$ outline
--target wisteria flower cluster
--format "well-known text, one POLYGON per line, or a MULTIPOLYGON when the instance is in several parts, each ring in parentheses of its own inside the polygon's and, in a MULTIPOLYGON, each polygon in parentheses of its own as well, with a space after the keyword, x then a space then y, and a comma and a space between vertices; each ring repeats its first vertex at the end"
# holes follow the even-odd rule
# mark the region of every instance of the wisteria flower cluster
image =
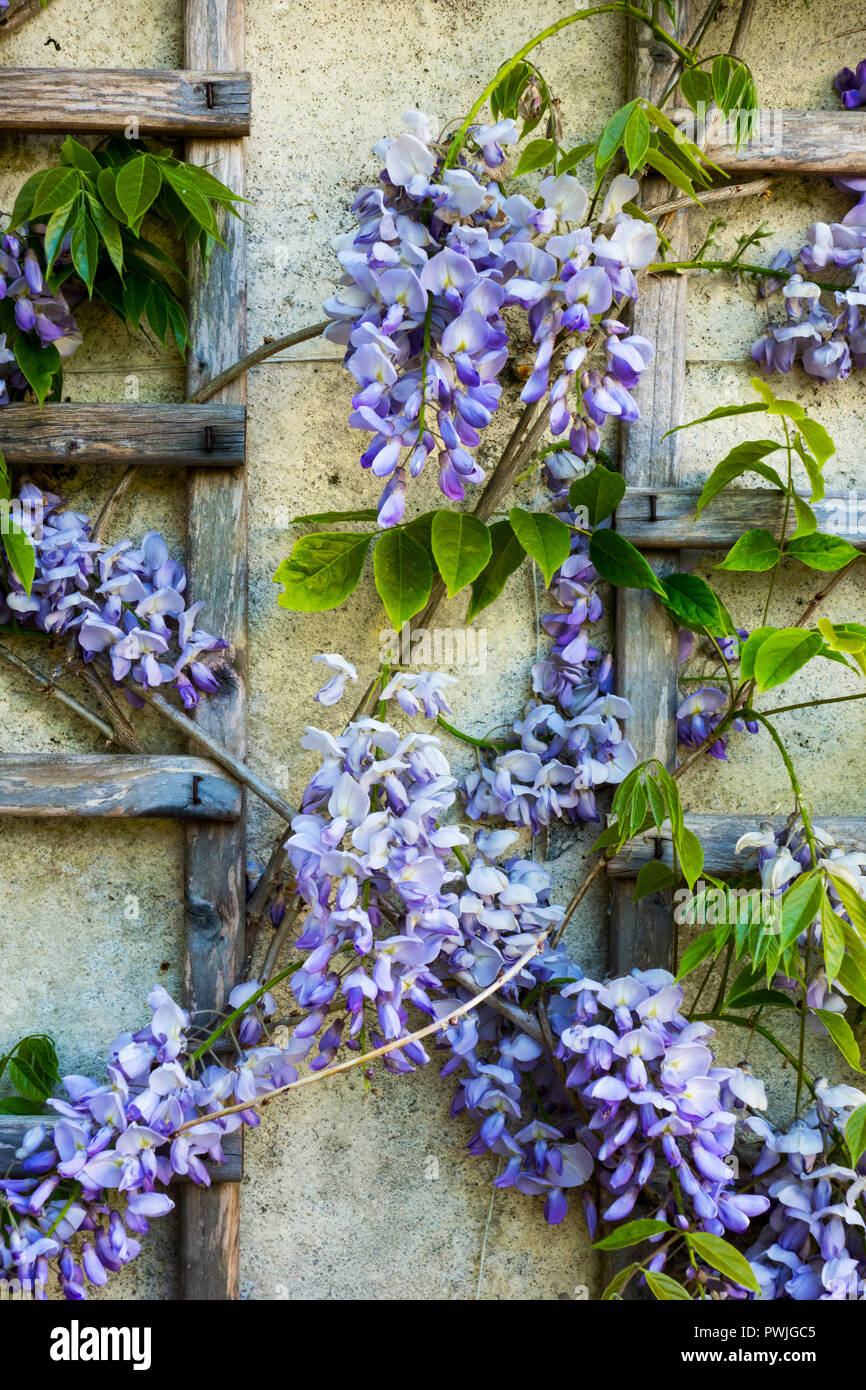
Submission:
POLYGON ((764 1299, 791 1299, 797 1301, 862 1300, 866 1282, 866 1226, 862 1205, 866 1190, 866 1165, 861 1161, 855 1168, 838 1161, 841 1136, 853 1111, 866 1103, 865 1093, 848 1085, 832 1085, 822 1079, 815 1085, 815 1105, 786 1132, 777 1130, 762 1116, 749 1116, 745 1124, 763 1141, 761 1151, 752 1168, 752 1177, 760 1179, 755 1191, 768 1197, 771 1205, 757 1240, 746 1252, 764 1299))
POLYGON ((187 605, 185 568, 170 557, 166 541, 155 530, 146 534, 136 549, 128 539, 109 546, 93 539, 90 519, 83 513, 63 509, 60 497, 25 481, 19 491, 15 514, 35 550, 35 574, 29 594, 7 563, 2 578, 6 593, 0 592, 0 624, 16 624, 57 636, 74 633, 86 663, 102 652, 108 654, 113 681, 124 684, 125 697, 135 706, 143 703, 134 686, 149 688, 173 683, 187 708, 195 706, 201 692, 214 693, 219 681, 202 656, 226 649, 226 642, 195 626, 203 603, 187 605))
POLYGON ((599 820, 594 794, 597 786, 618 784, 637 763, 636 752, 624 735, 620 721, 634 712, 627 701, 613 693, 614 675, 612 659, 591 643, 591 626, 602 618, 602 602, 595 588, 597 575, 589 559, 587 537, 574 531, 571 554, 553 578, 550 591, 562 610, 544 615, 541 626, 555 640, 549 656, 532 666, 532 687, 535 694, 512 727, 520 746, 481 760, 479 768, 468 775, 464 784, 467 814, 473 819, 498 816, 536 832, 558 817, 574 823, 599 820))
POLYGON ((772 268, 787 273, 779 277, 763 277, 759 292, 766 296, 781 290, 785 300, 786 317, 783 323, 771 324, 751 348, 751 355, 765 373, 789 373, 798 362, 807 374, 819 380, 843 379, 866 365, 866 321, 863 317, 863 307, 866 302, 866 179, 857 177, 834 178, 835 187, 858 195, 858 201, 838 223, 815 222, 807 231, 807 240, 796 258, 781 250, 772 263, 772 268), (840 288, 827 290, 825 281, 816 282, 831 274, 840 288), (845 273, 845 279, 837 278, 840 271, 845 273), (826 300, 822 299, 822 284, 826 300))
MULTIPOLYGON (((680 746, 693 749, 701 748, 721 722, 728 708, 729 695, 716 686, 706 685, 694 690, 682 700, 677 710, 677 741, 680 746)), ((761 726, 756 720, 736 718, 729 726, 706 750, 718 760, 727 760, 728 732, 732 730, 754 734, 759 732, 761 726)), ((740 646, 749 636, 748 629, 738 629, 736 636, 724 637, 713 643, 713 651, 716 656, 720 653, 729 666, 739 659, 740 646)), ((678 660, 681 665, 687 661, 695 646, 695 634, 686 629, 680 629, 678 660)))
MULTIPOLYGON (((19 334, 32 334, 35 342, 42 347, 53 345, 62 359, 69 357, 82 342, 82 335, 63 295, 50 290, 43 274, 42 261, 33 246, 42 246, 38 228, 22 228, 16 235, 4 235, 0 244, 0 300, 6 300, 13 306, 14 324, 19 334)), ((7 332, 0 335, 0 406, 22 397, 29 386, 19 367, 14 352, 6 347, 7 332)))
POLYGON ((570 448, 582 458, 599 446, 599 428, 608 417, 633 421, 639 413, 630 393, 653 352, 648 341, 628 331, 617 316, 626 301, 637 296, 634 272, 650 264, 657 243, 655 228, 622 212, 638 183, 624 175, 612 183, 595 232, 585 223, 590 199, 578 179, 568 173, 542 179, 539 205, 520 193, 504 197, 500 183, 506 146, 517 141, 517 126, 510 119, 474 128, 454 167, 448 167, 448 144, 435 139, 430 118, 414 111, 404 115, 410 132, 381 142, 375 149, 385 164, 378 185, 362 187, 352 206, 360 226, 333 243, 345 271, 340 288, 324 307, 334 322, 325 335, 346 347, 346 365, 358 383, 349 424, 373 435, 360 463, 387 482, 379 503, 379 524, 387 528, 404 515, 407 471, 414 478, 436 452, 442 493, 461 501, 467 485, 485 476, 473 453, 498 404, 502 389, 498 378, 508 359, 510 338, 503 312, 516 305, 527 311, 535 364, 522 392, 524 402, 548 399, 553 434, 568 433, 570 448))
MULTIPOLYGON (((631 1216, 640 1193, 650 1186, 656 1216, 679 1230, 696 1229, 716 1235, 745 1232, 751 1219, 769 1209, 770 1198, 737 1192, 731 1158, 736 1133, 747 1112, 767 1107, 763 1084, 745 1069, 716 1067, 710 1045, 712 1030, 706 1023, 690 1023, 682 1012, 683 992, 666 970, 639 972, 603 983, 584 978, 579 968, 561 951, 550 951, 528 967, 537 986, 556 977, 559 986, 548 995, 547 1012, 556 1046, 552 1056, 534 1039, 518 1032, 488 1005, 445 1034, 454 1054, 443 1070, 448 1075, 464 1063, 470 1076, 460 1081, 453 1108, 486 1115, 468 1147, 471 1153, 496 1152, 505 1162, 496 1185, 545 1196, 546 1219, 555 1225, 566 1214, 568 1189, 579 1186, 591 1236, 595 1236, 599 1221, 619 1222, 631 1216)), ((666 1254, 661 1251, 648 1268, 662 1269, 666 1254)))

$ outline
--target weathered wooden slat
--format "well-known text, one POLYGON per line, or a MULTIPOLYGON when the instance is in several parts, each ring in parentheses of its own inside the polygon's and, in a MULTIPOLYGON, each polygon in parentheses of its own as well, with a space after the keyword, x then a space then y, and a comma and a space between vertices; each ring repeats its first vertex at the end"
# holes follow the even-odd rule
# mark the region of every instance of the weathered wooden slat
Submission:
MULTIPOLYGON (((634 309, 633 328, 652 342, 656 354, 641 379, 639 399, 641 417, 622 432, 622 471, 629 488, 674 487, 681 479, 680 434, 664 435, 682 421, 685 381, 686 315, 686 278, 658 279, 644 287, 634 309)), ((618 589, 616 600, 615 659, 618 691, 630 701, 636 713, 627 721, 626 732, 641 759, 653 757, 672 767, 675 758, 676 662, 676 629, 664 610, 646 590, 618 589)), ((631 902, 633 887, 628 881, 612 881, 609 963, 613 973, 669 964, 672 946, 670 895, 655 892, 635 905, 631 902)), ((658 93, 670 70, 670 51, 659 48, 643 26, 632 25, 629 90, 632 96, 658 93)), ((688 253, 688 215, 680 212, 667 231, 678 257, 688 253)), ((643 204, 647 209, 670 198, 671 190, 665 181, 654 179, 645 184, 643 204)), ((660 573, 678 568, 675 554, 651 551, 646 556, 660 573)), ((679 35, 690 33, 695 7, 682 0, 677 9, 679 35)))
POLYGON ((166 818, 200 821, 239 822, 242 812, 242 789, 214 763, 202 758, 182 756, 92 755, 50 756, 33 754, 25 755, 0 755, 0 815, 13 817, 166 818))
MULTIPOLYGON (((736 854, 735 845, 742 835, 756 831, 762 824, 769 823, 779 829, 784 823, 784 817, 754 815, 686 814, 685 823, 700 839, 704 852, 704 868, 707 873, 723 876, 745 873, 756 861, 745 854, 736 854)), ((620 853, 608 860, 608 872, 615 878, 633 878, 644 864, 657 857, 671 865, 672 857, 670 841, 653 838, 630 841, 620 853)), ((828 816, 815 819, 815 828, 829 833, 837 844, 858 852, 866 852, 866 817, 846 817, 828 816)))
MULTIPOLYGON (((198 707, 197 720, 242 760, 246 754, 247 578, 246 478, 242 471, 195 470, 188 474, 188 565, 197 592, 207 596, 212 623, 230 642, 229 656, 236 674, 234 684, 198 707)), ((185 873, 187 908, 186 998, 195 1009, 220 1009, 242 968, 245 952, 245 828, 243 820, 232 827, 197 827, 187 832, 185 873)), ((244 355, 246 348, 246 247, 244 223, 227 217, 224 234, 226 246, 214 257, 207 280, 196 263, 190 269, 188 395, 244 355)), ((239 1291, 239 1188, 220 1184, 207 1191, 188 1186, 181 1196, 180 1288, 183 1299, 208 1301, 237 1299, 239 1291)), ((191 67, 218 70, 244 67, 245 0, 185 0, 185 60, 191 67)), ((244 193, 244 144, 195 141, 187 145, 187 159, 205 165, 235 192, 244 193)), ((243 376, 219 393, 215 400, 243 404, 246 397, 243 376)))
MULTIPOLYGON (((706 124, 708 158, 739 180, 760 172, 795 175, 815 174, 827 177, 838 175, 866 175, 866 114, 855 111, 827 111, 763 109, 758 113, 756 132, 748 144, 737 150, 736 125, 715 111, 706 124)), ((679 110, 673 118, 690 135, 701 139, 703 132, 692 111, 679 110)))
POLYGON ((160 132, 183 136, 235 137, 249 133, 251 85, 249 74, 239 71, 204 72, 200 70, 44 69, 0 68, 0 130, 37 132, 55 130, 101 132, 120 132, 131 126, 141 135, 160 132))
MULTIPOLYGON (((16 1151, 21 1145, 25 1133, 41 1120, 38 1116, 12 1116, 0 1115, 0 1175, 14 1178, 24 1176, 20 1166, 20 1161, 15 1157, 16 1151)), ((226 1160, 223 1164, 214 1164, 206 1159, 205 1166, 213 1181, 224 1183, 239 1183, 243 1175, 242 1160, 242 1140, 240 1130, 226 1136, 222 1145, 226 1160)), ((188 1184, 189 1178, 177 1175, 173 1182, 188 1184)))
MULTIPOLYGON (((778 535, 784 518, 784 498, 773 488, 727 489, 716 497, 697 520, 695 515, 700 489, 676 488, 630 487, 616 511, 615 524, 617 531, 639 548, 649 547, 660 550, 691 548, 728 549, 747 528, 766 528, 778 535)), ((823 501, 811 503, 821 530, 838 536, 861 548, 866 547, 866 496, 851 490, 828 490, 823 501)), ((789 535, 797 526, 792 507, 788 525, 789 535)))
POLYGON ((242 466, 245 460, 246 409, 241 405, 129 404, 47 404, 41 407, 20 403, 7 406, 0 416, 0 447, 8 463, 23 467, 48 466, 59 463, 78 462, 91 464, 153 466, 242 466))

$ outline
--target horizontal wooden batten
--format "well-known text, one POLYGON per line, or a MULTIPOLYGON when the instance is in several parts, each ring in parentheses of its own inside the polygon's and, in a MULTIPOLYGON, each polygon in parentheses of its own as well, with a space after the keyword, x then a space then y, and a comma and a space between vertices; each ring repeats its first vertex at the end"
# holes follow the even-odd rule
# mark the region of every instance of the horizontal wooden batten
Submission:
MULTIPOLYGON (((741 836, 758 830, 763 824, 770 823, 777 829, 784 825, 784 818, 756 815, 685 814, 685 824, 699 838, 704 851, 704 870, 710 874, 724 876, 748 872, 755 864, 754 854, 736 853, 735 847, 741 836)), ((644 864, 656 859, 672 864, 671 842, 654 838, 631 840, 621 852, 608 861, 608 872, 614 877, 634 878, 644 864)), ((829 833, 836 843, 851 851, 866 852, 866 817, 844 817, 831 816, 815 818, 814 829, 829 833)))
MULTIPOLYGON (((662 489, 630 488, 616 510, 615 523, 616 530, 636 546, 656 549, 729 548, 746 529, 767 528, 778 534, 784 515, 784 497, 773 488, 735 489, 727 488, 716 496, 696 520, 696 510, 701 489, 672 488, 662 489)), ((866 547, 866 493, 836 490, 828 491, 823 501, 810 504, 818 520, 818 529, 838 536, 861 548, 866 547)), ((792 507, 789 519, 789 534, 797 524, 792 507)))
POLYGON ((760 172, 793 175, 815 174, 829 177, 839 175, 866 175, 866 115, 853 111, 823 111, 762 108, 758 113, 754 137, 738 150, 736 118, 727 121, 720 112, 715 112, 704 127, 689 110, 677 111, 674 119, 691 138, 702 140, 706 131, 705 156, 727 172, 740 178, 760 172))
POLYGON ((21 817, 140 818, 169 818, 189 820, 239 821, 242 809, 242 789, 214 763, 194 756, 98 755, 57 756, 31 755, 0 755, 0 815, 21 817))
POLYGON ((58 404, 39 406, 12 403, 0 412, 0 448, 7 462, 23 468, 73 462, 112 465, 203 467, 209 466, 236 467, 245 464, 246 411, 241 405, 133 404, 58 404))
MULTIPOLYGON (((16 1150, 20 1148, 25 1134, 30 1129, 44 1121, 50 1123, 58 1117, 54 1115, 40 1116, 18 1116, 0 1115, 0 1175, 13 1178, 26 1176, 21 1167, 21 1162, 16 1157, 16 1150)), ((219 1165, 205 1159, 205 1166, 213 1181, 224 1182, 241 1182, 243 1175, 243 1133, 239 1130, 226 1135, 222 1143, 226 1161, 219 1165)), ((190 1181, 187 1177, 176 1175, 173 1181, 182 1183, 190 1181)))
POLYGON ((251 83, 249 74, 161 70, 0 68, 0 130, 35 132, 47 131, 122 132, 131 126, 140 135, 161 132, 179 136, 238 137, 250 133, 251 83))

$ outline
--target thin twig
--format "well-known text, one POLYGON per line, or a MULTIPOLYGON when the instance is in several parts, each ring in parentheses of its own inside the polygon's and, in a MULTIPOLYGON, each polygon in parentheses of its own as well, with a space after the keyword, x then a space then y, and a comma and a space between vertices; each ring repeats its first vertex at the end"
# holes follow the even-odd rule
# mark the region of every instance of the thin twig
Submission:
POLYGON ((552 928, 548 928, 537 937, 531 947, 510 967, 476 996, 435 1022, 406 1036, 392 1040, 378 1048, 359 1056, 353 1057, 337 1065, 309 1074, 254 1100, 208 1112, 187 1121, 174 1132, 178 1134, 204 1123, 257 1108, 263 1108, 278 1096, 337 1074, 341 1074, 443 1030, 481 1003, 491 998, 524 969, 530 960, 540 951, 552 928))
POLYGON ((0 40, 16 31, 31 19, 37 17, 51 0, 26 0, 11 0, 9 7, 0 17, 0 40))
POLYGON ((82 663, 78 673, 94 693, 106 712, 113 728, 115 741, 131 752, 139 754, 147 754, 148 750, 125 715, 106 682, 95 669, 82 663))
POLYGON ((41 688, 45 695, 55 699, 94 728, 110 743, 116 742, 115 732, 110 725, 75 699, 46 678, 27 662, 18 657, 4 645, 0 643, 0 658, 41 688))
MULTIPOLYGON (((768 177, 742 184, 729 186, 725 185, 701 192, 700 197, 703 204, 711 202, 721 202, 739 198, 757 196, 769 191, 774 182, 773 178, 768 177)), ((652 206, 653 215, 665 215, 696 208, 695 199, 688 197, 681 197, 652 206)))
POLYGON ((303 910, 304 904, 299 902, 292 911, 287 910, 280 926, 275 933, 264 961, 260 975, 263 980, 268 979, 278 963, 283 947, 303 910))
POLYGON ((294 332, 278 339, 266 339, 262 345, 207 382, 189 397, 187 403, 204 403, 224 387, 255 366, 278 353, 295 345, 321 336, 324 331, 329 325, 331 321, 325 321, 294 332))

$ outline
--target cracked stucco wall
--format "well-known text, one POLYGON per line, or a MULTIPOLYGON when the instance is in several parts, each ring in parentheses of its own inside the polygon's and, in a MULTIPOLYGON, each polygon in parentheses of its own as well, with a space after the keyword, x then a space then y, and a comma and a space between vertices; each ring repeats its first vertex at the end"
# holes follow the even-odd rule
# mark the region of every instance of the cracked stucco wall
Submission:
MULTIPOLYGON (((336 271, 329 238, 351 225, 348 204, 358 183, 376 177, 375 141, 400 127, 400 112, 415 104, 445 122, 467 109, 480 84, 525 38, 570 11, 564 0, 489 0, 250 0, 246 60, 254 79, 254 122, 247 155, 250 344, 317 320, 336 271)), ((451 1089, 430 1067, 411 1078, 380 1080, 381 1093, 365 1100, 357 1080, 308 1088, 292 1098, 249 1139, 242 1196, 241 1295, 253 1299, 473 1299, 495 1161, 467 1158, 468 1122, 448 1120, 451 1089)), ((2 968, 0 972, 0 1046, 37 1027, 56 1035, 64 1070, 98 1071, 111 1038, 143 1017, 145 995, 156 978, 177 989, 182 927, 181 836, 167 823, 75 825, 0 820, 2 968)), ((373 502, 376 483, 358 470, 358 437, 347 425, 350 388, 333 347, 313 341, 249 376, 250 590, 250 760, 263 777, 286 782, 294 797, 313 766, 296 737, 310 719, 336 729, 340 713, 309 704, 318 683, 309 658, 323 647, 350 655, 365 681, 375 668, 383 617, 367 586, 336 614, 294 615, 277 608, 270 576, 292 542, 286 519, 300 511, 373 502)), ((183 60, 179 0, 129 0, 120 39, 114 0, 59 0, 0 48, 0 63, 25 66, 179 66, 183 60)), ((844 35, 860 19, 860 0, 814 0, 808 10, 784 0, 764 0, 748 50, 765 105, 830 106, 832 73, 854 56, 844 35)), ((482 1297, 519 1300, 575 1297, 582 1286, 598 1292, 597 1271, 576 1219, 547 1229, 537 1202, 503 1191, 492 1205, 482 1297)), ((708 403, 746 399, 750 371, 744 360, 762 317, 745 290, 703 279, 690 294, 687 416, 702 414, 708 403)), ((454 719, 479 732, 520 712, 536 644, 535 595, 520 571, 489 617, 487 672, 460 669, 454 719)), ((617 19, 569 29, 545 47, 540 62, 561 103, 567 139, 587 139, 624 98, 623 32, 617 19)), ((137 376, 142 400, 181 399, 183 368, 93 309, 82 316, 87 340, 66 380, 77 400, 122 400, 129 374, 137 376)), ((787 716, 816 811, 863 813, 862 718, 854 704, 811 721, 787 716)), ((732 762, 694 774, 683 794, 689 808, 760 812, 788 806, 784 775, 766 739, 738 739, 732 762)), ((0 713, 3 751, 97 751, 96 738, 2 671, 0 713)), ((785 180, 763 199, 734 206, 723 239, 764 219, 775 228, 769 247, 796 246, 811 219, 836 216, 848 204, 823 181, 785 180)), ((827 472, 840 487, 858 484, 865 389, 859 380, 826 388, 792 377, 789 392, 820 413, 840 447, 827 472)), ((176 475, 147 471, 116 517, 115 538, 159 526, 179 549, 183 535, 183 484, 176 475)), ((142 1255, 105 1293, 127 1299, 172 1297, 174 1232, 171 1219, 155 1224, 142 1255)), ((586 898, 572 932, 574 950, 589 974, 605 969, 606 900, 602 889, 586 898)), ((0 138, 0 208, 55 144, 43 138, 0 138)), ((689 474, 696 482, 742 433, 726 420, 686 438, 689 474)), ((579 881, 591 836, 553 836, 553 870, 561 898, 579 881)), ((90 467, 62 474, 59 488, 81 509, 95 509, 114 478, 90 467)), ((250 808, 250 853, 264 857, 278 826, 254 799, 250 808)), ((837 669, 807 673, 790 684, 792 701, 838 687, 837 669)), ((827 608, 830 618, 860 617, 863 592, 849 580, 827 608)), ((141 726, 150 749, 179 750, 176 738, 146 716, 141 726)), ((804 582, 785 586, 782 597, 792 619, 814 589, 804 582)), ((771 1057, 755 1052, 782 1105, 789 1085, 771 1057)), ((436 502, 433 477, 413 489, 419 510, 436 502)), ((439 610, 442 626, 462 623, 463 602, 439 610)), ((489 463, 508 424, 503 421, 483 448, 489 463)), ((739 606, 737 619, 750 626, 757 615, 739 606)), ((740 597, 735 581, 724 590, 734 605, 740 597)), ((731 20, 718 25, 721 49, 731 20)))

